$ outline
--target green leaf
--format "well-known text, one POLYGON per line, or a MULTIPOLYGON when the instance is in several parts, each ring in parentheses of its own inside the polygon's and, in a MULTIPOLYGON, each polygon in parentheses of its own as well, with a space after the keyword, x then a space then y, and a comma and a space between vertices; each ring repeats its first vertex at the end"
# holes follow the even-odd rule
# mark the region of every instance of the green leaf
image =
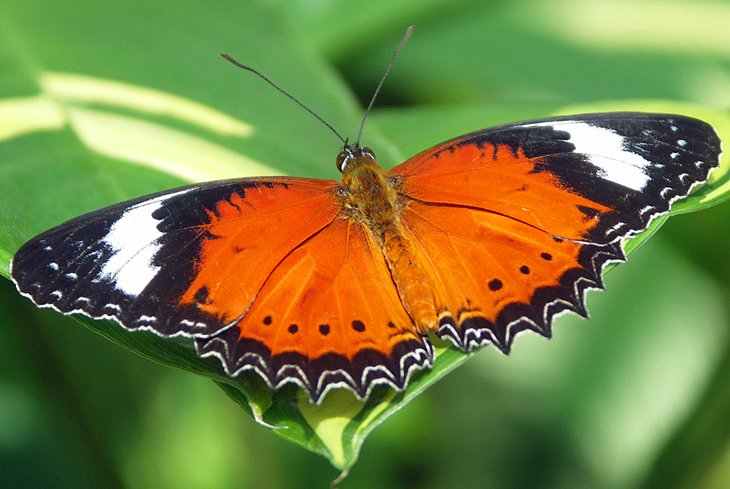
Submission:
MULTIPOLYGON (((209 18, 207 8, 194 2, 177 3, 174 11, 145 9, 145 21, 129 21, 145 3, 125 2, 123 6, 81 0, 73 10, 57 3, 9 1, 1 19, 4 28, 0 33, 0 159, 0 272, 7 277, 9 260, 20 245, 34 235, 69 218, 118 201, 192 181, 251 175, 287 173, 335 177, 334 157, 341 144, 308 115, 255 78, 239 72, 216 56, 221 49, 260 69, 319 112, 336 127, 356 128, 361 114, 354 97, 315 48, 290 32, 275 14, 256 4, 239 2, 225 14, 209 18), (117 26, 126 18, 135 28, 133 35, 117 26), (203 22, 206 26, 204 37, 189 35, 203 22), (152 49, 145 40, 153 38, 159 41, 152 49), (117 22, 96 22, 111 17, 117 22)), ((197 358, 189 341, 164 339, 147 333, 128 333, 113 323, 77 318, 85 327, 146 358, 213 379, 245 412, 279 436, 328 458, 335 467, 346 472, 355 463, 363 443, 373 429, 471 357, 439 343, 435 368, 415 375, 405 393, 378 387, 364 404, 347 391, 332 391, 320 406, 312 406, 303 391, 291 386, 273 392, 255 377, 226 378, 216 360, 197 358)), ((376 111, 368 124, 367 140, 386 164, 396 164, 408 155, 449 137, 494 124, 555 113, 629 109, 675 112, 698 116, 715 124, 723 140, 730 140, 730 123, 726 114, 674 102, 637 101, 570 107, 556 103, 473 106, 466 108, 376 111)), ((730 191, 726 158, 709 183, 675 208, 674 213, 696 210, 727 200, 730 191)), ((630 252, 664 222, 656 220, 651 229, 626 245, 630 252)), ((340 36, 340 31, 322 32, 321 40, 340 36)), ((478 35, 474 24, 469 35, 478 35)))

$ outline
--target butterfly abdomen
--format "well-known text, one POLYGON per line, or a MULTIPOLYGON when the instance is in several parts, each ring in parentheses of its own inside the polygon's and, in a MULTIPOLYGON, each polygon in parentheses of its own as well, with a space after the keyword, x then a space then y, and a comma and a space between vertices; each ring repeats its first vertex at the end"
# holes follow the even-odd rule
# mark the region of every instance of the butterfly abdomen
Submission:
POLYGON ((438 330, 438 317, 434 292, 436 288, 426 269, 417 258, 417 252, 413 248, 413 241, 406 239, 400 232, 391 232, 386 235, 382 248, 394 282, 404 307, 414 322, 417 330, 421 335, 438 330))

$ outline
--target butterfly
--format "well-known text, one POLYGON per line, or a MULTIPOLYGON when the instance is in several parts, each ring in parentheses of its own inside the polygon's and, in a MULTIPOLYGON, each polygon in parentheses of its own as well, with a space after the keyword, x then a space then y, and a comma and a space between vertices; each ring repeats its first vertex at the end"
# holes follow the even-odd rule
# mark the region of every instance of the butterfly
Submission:
POLYGON ((438 144, 388 171, 379 166, 371 149, 347 143, 336 159, 342 181, 289 177, 249 178, 196 184, 131 200, 72 219, 30 240, 14 255, 10 272, 19 292, 43 308, 115 321, 128 330, 147 330, 165 337, 192 337, 199 355, 217 357, 230 377, 252 370, 274 389, 292 381, 305 389, 315 404, 332 388, 346 388, 365 400, 374 385, 385 384, 402 391, 413 373, 434 365, 433 335, 466 352, 491 344, 507 354, 517 333, 528 330, 550 338, 552 317, 566 310, 586 317, 585 291, 602 288, 602 271, 608 263, 625 261, 622 242, 640 232, 698 185, 718 163, 721 142, 710 124, 677 114, 603 113, 534 120, 481 130, 438 144))

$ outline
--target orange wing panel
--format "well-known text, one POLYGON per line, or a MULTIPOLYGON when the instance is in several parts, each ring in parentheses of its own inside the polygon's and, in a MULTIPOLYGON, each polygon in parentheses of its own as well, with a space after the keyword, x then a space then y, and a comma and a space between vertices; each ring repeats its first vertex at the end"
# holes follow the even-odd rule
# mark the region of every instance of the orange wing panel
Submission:
POLYGON ((549 335, 550 316, 562 309, 569 309, 584 315, 583 290, 587 287, 600 287, 600 273, 604 262, 610 259, 620 260, 623 255, 616 245, 598 246, 557 239, 547 232, 503 216, 473 208, 427 204, 415 201, 410 203, 402 220, 425 257, 432 263, 436 283, 442 284, 438 294, 444 298, 445 305, 440 312, 440 335, 449 337, 459 347, 467 350, 490 341, 507 350, 513 337, 520 329, 531 329, 549 335))
POLYGON ((585 239, 588 231, 595 226, 598 214, 611 210, 605 206, 585 198, 565 187, 556 176, 549 172, 536 170, 537 159, 526 157, 519 149, 515 150, 508 145, 474 144, 459 145, 456 141, 450 141, 413 157, 390 172, 403 178, 402 192, 412 198, 425 202, 468 206, 507 216, 558 237, 577 240, 585 239))
POLYGON ((219 200, 213 209, 206 209, 207 218, 205 223, 197 226, 201 249, 194 265, 195 275, 180 300, 181 305, 193 305, 203 312, 218 318, 224 325, 236 320, 247 311, 267 277, 291 251, 334 219, 340 209, 332 194, 335 181, 284 178, 270 180, 219 200))
POLYGON ((250 309, 231 331, 201 346, 201 353, 220 356, 231 374, 253 367, 274 386, 292 379, 307 388, 316 402, 331 385, 342 384, 353 388, 362 398, 373 383, 385 382, 399 389, 403 387, 411 370, 430 365, 432 353, 427 340, 420 338, 401 303, 381 251, 369 233, 358 223, 338 218, 318 234, 299 246, 278 265, 261 289, 250 309))

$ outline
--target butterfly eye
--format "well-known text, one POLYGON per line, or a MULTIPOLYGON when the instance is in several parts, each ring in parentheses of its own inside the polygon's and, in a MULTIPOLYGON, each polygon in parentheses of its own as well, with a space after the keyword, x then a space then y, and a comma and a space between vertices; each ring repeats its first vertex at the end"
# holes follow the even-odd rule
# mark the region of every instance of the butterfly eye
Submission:
POLYGON ((353 154, 349 151, 346 151, 346 150, 339 153, 336 159, 337 169, 342 173, 343 173, 348 160, 352 155, 353 154))
POLYGON ((364 147, 363 146, 362 151, 363 156, 368 156, 374 160, 375 160, 375 156, 373 151, 369 148, 368 147, 364 147))

